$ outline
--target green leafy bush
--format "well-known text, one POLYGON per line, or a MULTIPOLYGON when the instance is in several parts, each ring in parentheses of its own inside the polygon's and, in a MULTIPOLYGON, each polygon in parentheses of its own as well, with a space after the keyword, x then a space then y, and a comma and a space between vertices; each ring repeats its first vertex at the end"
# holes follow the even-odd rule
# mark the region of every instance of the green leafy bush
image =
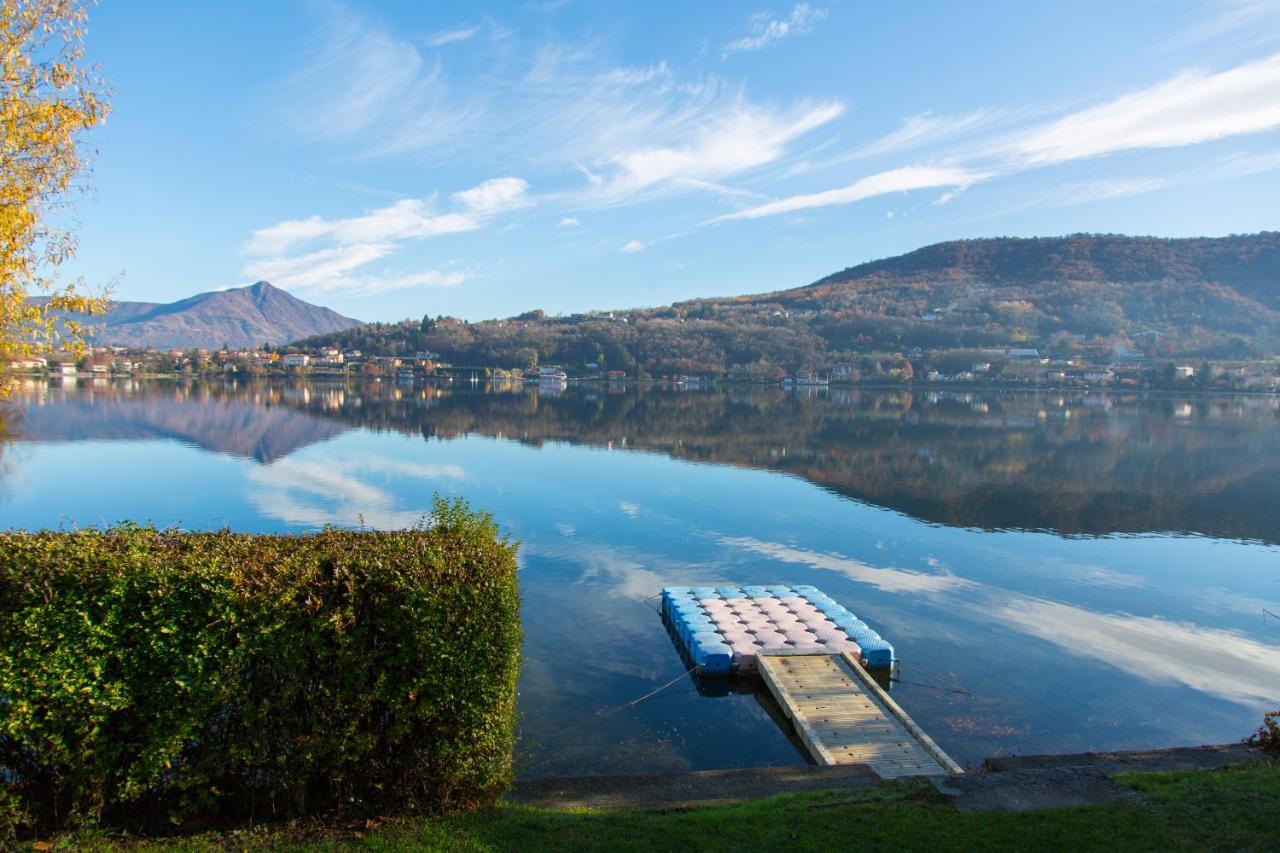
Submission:
POLYGON ((340 810, 420 810, 470 807, 492 801, 510 783, 520 632, 515 545, 499 536, 490 516, 438 500, 428 524, 407 532, 331 530, 304 536, 185 533, 130 526, 85 531, 0 534, 0 822, 21 819, 43 828, 101 824, 136 825, 192 817, 270 817, 340 810))
POLYGON ((1262 724, 1257 731, 1247 739, 1248 743, 1270 754, 1280 756, 1280 710, 1265 713, 1262 724))

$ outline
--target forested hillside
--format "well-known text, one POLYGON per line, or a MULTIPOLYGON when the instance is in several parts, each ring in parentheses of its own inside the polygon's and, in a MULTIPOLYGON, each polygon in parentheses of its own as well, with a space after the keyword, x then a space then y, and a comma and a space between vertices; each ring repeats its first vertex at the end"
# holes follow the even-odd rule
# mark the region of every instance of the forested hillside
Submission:
POLYGON ((807 286, 757 295, 692 300, 667 307, 549 317, 537 310, 511 319, 471 323, 440 317, 389 324, 372 324, 308 340, 309 345, 333 344, 377 354, 408 355, 427 350, 457 364, 530 368, 537 364, 596 365, 652 374, 697 373, 721 374, 738 369, 757 374, 820 371, 867 353, 1002 347, 1036 347, 1049 354, 1141 353, 1154 358, 1252 358, 1280 353, 1280 231, 1221 238, 1169 239, 1107 235, 1075 235, 1057 238, 998 238, 941 243, 901 256, 852 267, 807 286))

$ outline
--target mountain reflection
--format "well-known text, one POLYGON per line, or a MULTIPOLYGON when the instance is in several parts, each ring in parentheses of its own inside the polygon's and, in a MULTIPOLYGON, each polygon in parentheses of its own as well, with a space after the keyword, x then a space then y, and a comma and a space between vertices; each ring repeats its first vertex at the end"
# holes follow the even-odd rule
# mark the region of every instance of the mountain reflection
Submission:
POLYGON ((1280 402, 1273 398, 854 390, 833 390, 804 395, 764 387, 692 392, 659 387, 573 387, 554 396, 524 389, 399 387, 393 384, 189 384, 129 382, 77 388, 28 386, 18 399, 24 417, 9 424, 19 440, 47 442, 170 439, 266 463, 354 428, 447 439, 476 434, 538 446, 551 441, 663 453, 675 458, 765 469, 791 474, 850 498, 900 511, 930 523, 990 529, 1037 529, 1083 535, 1169 531, 1280 542, 1280 402))
POLYGON ((85 387, 27 386, 18 397, 8 417, 10 438, 39 442, 176 440, 215 452, 267 463, 287 456, 302 447, 340 435, 349 428, 340 421, 316 417, 305 409, 308 390, 264 386, 249 388, 217 385, 160 383, 102 383, 85 387), (300 405, 290 405, 287 400, 297 395, 300 405))

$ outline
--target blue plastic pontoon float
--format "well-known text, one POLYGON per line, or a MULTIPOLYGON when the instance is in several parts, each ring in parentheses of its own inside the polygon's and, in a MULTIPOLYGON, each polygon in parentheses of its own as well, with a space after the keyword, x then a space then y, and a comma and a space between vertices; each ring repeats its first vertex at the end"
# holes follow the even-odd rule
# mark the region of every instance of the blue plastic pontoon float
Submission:
POLYGON ((821 654, 853 653, 869 670, 890 668, 894 659, 893 647, 863 621, 818 589, 810 585, 777 586, 665 587, 661 593, 663 615, 681 648, 705 676, 754 672, 757 653, 772 651, 821 654))

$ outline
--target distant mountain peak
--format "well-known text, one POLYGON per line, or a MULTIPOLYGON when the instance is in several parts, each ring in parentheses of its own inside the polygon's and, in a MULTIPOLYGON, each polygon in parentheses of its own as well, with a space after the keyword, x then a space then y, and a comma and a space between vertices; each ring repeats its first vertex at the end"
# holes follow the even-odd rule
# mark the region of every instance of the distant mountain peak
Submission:
POLYGON ((92 318, 91 325, 95 328, 94 343, 157 348, 247 348, 270 344, 280 344, 320 334, 340 331, 362 324, 331 309, 309 303, 262 279, 248 286, 201 293, 167 304, 117 302, 105 316, 92 318))

